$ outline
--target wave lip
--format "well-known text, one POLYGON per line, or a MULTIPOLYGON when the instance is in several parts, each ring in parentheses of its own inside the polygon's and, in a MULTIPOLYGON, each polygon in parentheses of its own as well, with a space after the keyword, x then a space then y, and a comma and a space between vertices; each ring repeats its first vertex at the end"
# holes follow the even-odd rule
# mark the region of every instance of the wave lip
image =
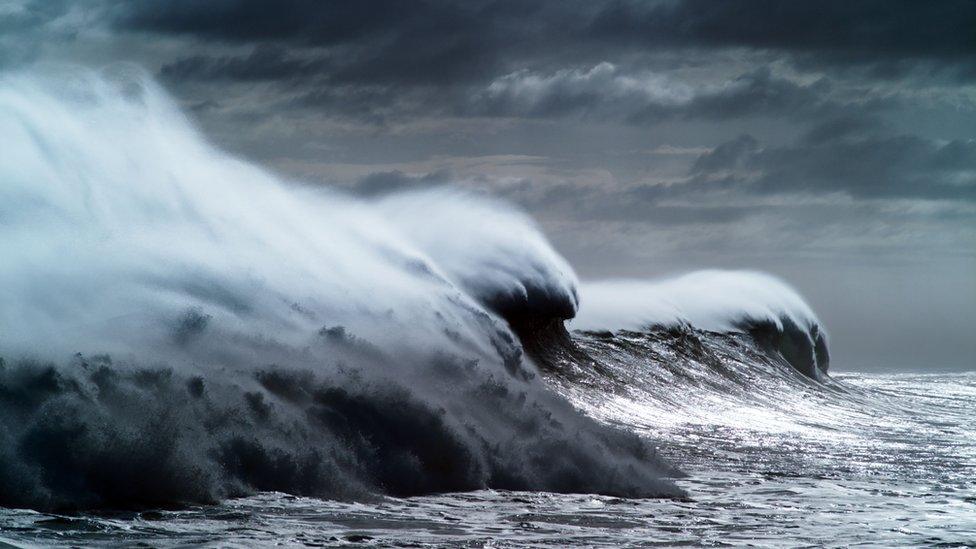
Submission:
POLYGON ((574 317, 579 306, 578 281, 573 269, 551 246, 530 218, 506 205, 486 197, 441 189, 391 195, 377 203, 385 218, 396 226, 454 282, 486 307, 511 322, 526 318, 546 319, 550 318, 569 319, 574 317))

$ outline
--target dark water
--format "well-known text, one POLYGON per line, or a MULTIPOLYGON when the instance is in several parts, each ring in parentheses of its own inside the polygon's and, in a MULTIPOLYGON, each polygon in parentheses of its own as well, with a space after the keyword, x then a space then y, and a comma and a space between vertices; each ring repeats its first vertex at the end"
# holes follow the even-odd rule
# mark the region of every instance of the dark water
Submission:
POLYGON ((976 545, 976 373, 949 375, 899 375, 835 374, 833 382, 804 389, 791 377, 761 377, 763 385, 738 393, 729 386, 704 387, 704 380, 672 382, 670 397, 662 400, 652 382, 636 390, 612 392, 583 383, 554 382, 580 406, 602 420, 623 425, 666 442, 661 448, 690 474, 678 483, 688 492, 688 500, 626 499, 587 495, 489 491, 354 503, 301 498, 279 493, 264 493, 216 505, 137 513, 61 515, 22 510, 0 510, 0 540, 10 546, 63 545, 196 546, 324 546, 343 545, 439 547, 748 545, 771 546, 923 546, 962 547, 976 545))

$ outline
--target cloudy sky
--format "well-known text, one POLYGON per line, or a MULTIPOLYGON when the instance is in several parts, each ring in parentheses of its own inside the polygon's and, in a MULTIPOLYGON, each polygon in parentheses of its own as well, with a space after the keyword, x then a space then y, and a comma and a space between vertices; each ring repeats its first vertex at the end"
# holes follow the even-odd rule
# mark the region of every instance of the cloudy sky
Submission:
POLYGON ((829 327, 837 368, 973 368, 976 363, 976 1, 609 1, 425 1, 207 0, 112 1, 0 0, 0 69, 17 70, 39 63, 76 62, 97 67, 120 61, 137 62, 157 77, 216 144, 303 184, 339 186, 364 196, 432 185, 453 185, 502 197, 529 211, 584 278, 660 276, 703 267, 760 269, 782 276, 802 291, 829 327))

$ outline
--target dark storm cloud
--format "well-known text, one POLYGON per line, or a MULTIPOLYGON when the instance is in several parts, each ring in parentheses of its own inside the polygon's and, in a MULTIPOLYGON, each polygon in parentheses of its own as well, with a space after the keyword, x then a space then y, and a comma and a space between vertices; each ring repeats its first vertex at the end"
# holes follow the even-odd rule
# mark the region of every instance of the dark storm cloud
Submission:
POLYGON ((723 144, 698 158, 692 168, 692 174, 701 181, 713 177, 736 178, 744 188, 763 193, 798 192, 844 192, 858 198, 907 198, 976 201, 976 141, 951 140, 942 142, 909 135, 860 135, 855 128, 838 127, 837 123, 829 123, 812 131, 796 145, 764 147, 752 136, 745 135, 723 144))
POLYGON ((359 180, 353 188, 355 193, 366 196, 375 196, 404 191, 418 190, 445 185, 449 182, 451 177, 448 171, 442 170, 426 174, 414 175, 406 174, 398 170, 382 172, 374 172, 359 180))
POLYGON ((396 0, 351 2, 308 0, 284 0, 272 3, 261 0, 213 0, 206 2, 191 0, 160 0, 123 4, 117 15, 117 25, 128 28, 163 33, 190 35, 205 39, 248 43, 268 41, 326 45, 367 37, 396 26, 397 22, 410 17, 415 11, 411 5, 396 0))
MULTIPOLYGON (((909 110, 901 89, 869 78, 847 79, 843 70, 860 66, 868 77, 890 78, 898 67, 939 67, 960 76, 973 69, 976 51, 976 2, 826 1, 811 3, 752 0, 738 2, 682 1, 534 2, 481 0, 473 2, 370 0, 359 2, 287 0, 271 4, 254 0, 112 2, 109 12, 112 27, 123 32, 174 37, 186 43, 161 60, 161 75, 172 85, 194 84, 194 104, 233 104, 233 85, 268 84, 261 109, 295 113, 312 112, 375 124, 412 117, 434 120, 476 116, 514 119, 573 119, 636 126, 698 122, 725 124, 741 121, 787 124, 799 132, 789 144, 767 145, 761 133, 728 141, 696 160, 682 186, 628 184, 611 193, 619 201, 594 199, 593 207, 573 210, 580 216, 592 216, 601 203, 611 215, 635 218, 663 195, 741 188, 762 193, 843 191, 855 197, 972 199, 973 143, 889 132, 883 120, 909 110), (668 51, 676 57, 660 65, 668 51)), ((427 184, 425 180, 395 172, 375 175, 361 182, 362 193, 427 184)), ((973 109, 964 101, 955 108, 973 109)))
POLYGON ((709 174, 721 171, 727 171, 741 169, 746 162, 759 148, 759 142, 752 135, 742 135, 734 139, 721 144, 711 151, 698 157, 692 167, 692 174, 709 174))
MULTIPOLYGON (((123 5, 116 15, 116 25, 124 29, 191 37, 204 41, 248 45, 273 44, 324 56, 330 60, 328 78, 334 82, 373 84, 446 84, 480 78, 497 70, 501 55, 512 43, 506 36, 524 36, 525 31, 512 28, 522 25, 518 15, 536 11, 532 6, 518 4, 427 2, 402 2, 394 0, 373 0, 350 2, 291 0, 273 3, 250 0, 223 0, 203 2, 177 0, 123 5)), ((235 60, 223 59, 204 62, 216 68, 228 63, 241 64, 265 61, 244 56, 235 60)), ((298 75, 319 76, 298 65, 292 67, 298 75)), ((214 76, 225 77, 226 73, 216 69, 214 76)), ((202 76, 205 71, 196 71, 196 76, 202 76)))
POLYGON ((800 84, 784 78, 774 76, 768 68, 760 68, 743 74, 712 89, 695 90, 686 84, 658 74, 648 73, 629 74, 610 63, 602 63, 587 70, 562 70, 552 74, 538 74, 527 71, 519 71, 495 80, 475 96, 470 106, 472 112, 482 115, 544 117, 575 115, 615 119, 637 124, 648 124, 674 119, 702 119, 721 120, 747 116, 801 116, 839 110, 844 106, 829 99, 830 83, 822 78, 808 84, 800 84))
POLYGON ((161 74, 175 87, 185 83, 270 83, 282 86, 282 92, 297 98, 291 105, 375 123, 392 117, 471 116, 547 118, 578 116, 647 126, 671 120, 726 120, 753 116, 836 117, 845 108, 864 109, 870 95, 846 101, 832 96, 832 78, 790 79, 769 69, 769 62, 788 58, 796 67, 863 66, 876 76, 890 78, 895 66, 939 65, 957 75, 976 74, 976 2, 793 2, 621 1, 603 2, 480 0, 470 2, 371 0, 357 2, 286 0, 270 4, 259 0, 117 2, 110 12, 113 28, 131 32, 173 36, 187 39, 186 55, 163 60, 161 74), (710 87, 660 78, 661 55, 676 55, 665 66, 718 63, 717 53, 728 51, 746 51, 747 59, 737 77, 727 77, 710 87), (699 89, 681 92, 682 85, 699 89))
MULTIPOLYGON (((605 222, 661 226, 684 226, 728 224, 762 213, 764 208, 754 205, 694 204, 692 186, 699 192, 718 190, 720 185, 690 181, 677 185, 642 184, 609 188, 570 182, 542 182, 525 179, 502 188, 494 187, 489 179, 478 179, 464 183, 464 188, 469 192, 499 196, 523 208, 539 218, 572 219, 578 222, 605 222)), ((375 196, 394 192, 416 190, 449 184, 457 179, 449 171, 441 170, 425 174, 408 174, 398 171, 373 173, 359 180, 351 190, 363 196, 375 196)))
POLYGON ((259 46, 247 55, 233 56, 229 55, 221 56, 194 55, 177 60, 162 67, 160 73, 167 81, 177 81, 207 80, 218 81, 223 80, 249 82, 254 81, 285 81, 304 76, 313 75, 319 72, 329 70, 332 66, 331 60, 326 58, 303 58, 289 54, 284 48, 273 46, 259 46))
POLYGON ((619 200, 615 201, 614 207, 590 208, 580 218, 586 221, 612 221, 630 223, 640 223, 661 226, 702 226, 726 224, 737 222, 762 212, 763 208, 752 206, 702 206, 679 204, 657 204, 653 202, 644 202, 626 199, 633 193, 623 193, 619 200))
POLYGON ((824 78, 807 85, 802 85, 786 79, 773 76, 768 68, 761 68, 740 76, 722 89, 697 95, 685 105, 670 110, 657 105, 652 105, 630 117, 635 121, 653 121, 673 115, 687 119, 704 119, 721 120, 754 115, 771 116, 785 115, 789 116, 818 115, 825 112, 843 109, 843 105, 835 103, 825 96, 830 90, 830 83, 824 78))
MULTIPOLYGON (((116 26, 130 30, 190 36, 206 41, 248 45, 273 43, 296 48, 344 49, 350 61, 338 73, 347 81, 396 82, 453 82, 496 76, 501 69, 524 67, 543 60, 564 66, 599 60, 619 61, 624 57, 665 49, 740 49, 786 53, 802 65, 883 65, 896 68, 914 60, 946 66, 955 66, 959 74, 976 74, 976 3, 966 0, 923 2, 893 0, 796 2, 769 0, 718 2, 706 0, 581 2, 551 1, 400 2, 395 0, 338 1, 286 0, 271 4, 256 0, 172 0, 121 4, 115 12, 116 26)), ((880 67, 875 74, 886 76, 880 67)))
POLYGON ((24 64, 34 59, 37 55, 37 44, 43 41, 62 41, 70 38, 72 31, 68 29, 51 29, 52 24, 69 12, 70 4, 65 0, 35 0, 21 3, 13 2, 0 7, 0 68, 24 64))
POLYGON ((976 4, 969 0, 948 0, 936 2, 920 2, 909 0, 870 0, 866 1, 826 0, 815 2, 783 2, 775 0, 752 0, 733 2, 716 2, 708 0, 685 0, 677 2, 650 2, 624 1, 611 3, 592 21, 591 34, 598 39, 628 46, 711 48, 740 48, 788 52, 800 63, 814 66, 862 64, 879 66, 876 74, 884 73, 880 66, 897 67, 907 60, 923 60, 942 66, 956 65, 962 73, 971 75, 976 62, 976 4))
POLYGON ((883 122, 877 117, 862 112, 854 115, 837 117, 821 122, 805 133, 802 139, 805 143, 812 145, 824 144, 831 141, 852 138, 866 135, 885 126, 883 122))
POLYGON ((23 32, 39 28, 65 14, 68 8, 68 2, 57 0, 35 0, 30 2, 26 2, 19 6, 13 6, 7 11, 0 12, 0 32, 23 32))
POLYGON ((281 84, 287 92, 299 91, 295 106, 324 109, 341 116, 374 118, 378 115, 549 118, 577 117, 637 125, 652 125, 671 120, 708 120, 719 121, 749 117, 825 118, 856 109, 863 117, 867 112, 887 108, 890 101, 859 98, 840 100, 829 97, 833 86, 825 77, 805 84, 773 75, 769 68, 759 68, 702 90, 695 90, 685 83, 654 73, 629 73, 607 62, 583 69, 563 69, 550 74, 516 71, 481 85, 457 86, 397 86, 375 83, 350 83, 330 72, 342 64, 331 58, 298 56, 275 46, 261 46, 245 56, 192 56, 164 65, 160 72, 167 81, 175 83, 198 81, 267 82, 281 84))

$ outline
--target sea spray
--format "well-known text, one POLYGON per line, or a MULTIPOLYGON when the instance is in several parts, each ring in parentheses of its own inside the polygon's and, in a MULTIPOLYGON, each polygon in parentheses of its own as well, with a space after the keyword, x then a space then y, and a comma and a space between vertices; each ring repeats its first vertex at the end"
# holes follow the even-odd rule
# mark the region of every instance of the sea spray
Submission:
MULTIPOLYGON (((525 281, 560 273, 557 281, 540 283, 575 297, 574 275, 530 223, 505 224, 505 246, 445 245, 434 248, 406 228, 427 214, 405 200, 392 223, 385 220, 393 201, 380 206, 321 189, 299 188, 207 144, 166 95, 140 71, 126 67, 105 73, 62 67, 55 73, 0 76, 0 257, 0 505, 45 508, 139 507, 218 499, 265 489, 340 498, 416 494, 487 487, 645 496, 680 494, 664 477, 677 474, 644 440, 589 420, 542 384, 497 308, 495 296, 524 295, 525 281), (506 265, 481 282, 475 265, 506 265)), ((455 218, 477 224, 485 205, 453 193, 435 201, 455 218)), ((473 234, 492 242, 491 224, 472 231, 443 231, 443 241, 473 234)))

